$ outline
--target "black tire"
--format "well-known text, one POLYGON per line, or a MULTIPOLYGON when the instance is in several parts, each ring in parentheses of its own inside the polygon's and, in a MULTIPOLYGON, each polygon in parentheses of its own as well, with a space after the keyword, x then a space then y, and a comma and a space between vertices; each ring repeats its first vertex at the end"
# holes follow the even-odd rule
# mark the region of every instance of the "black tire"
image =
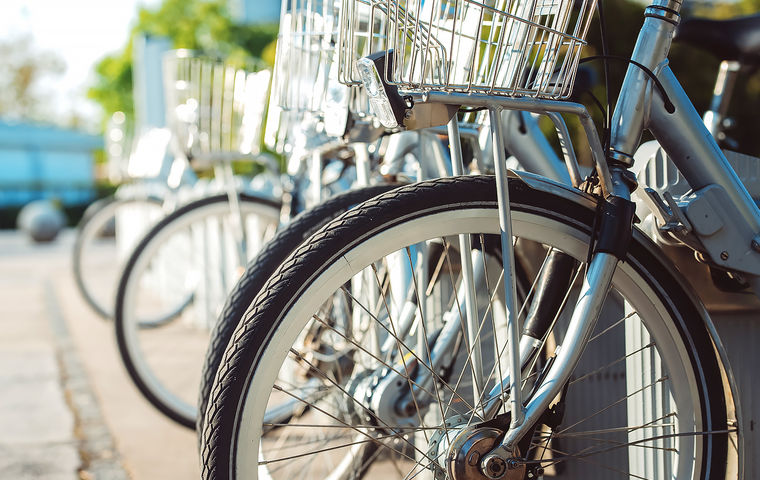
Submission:
POLYGON ((290 223, 273 237, 247 266, 245 272, 228 296, 221 314, 212 331, 203 367, 198 403, 198 428, 202 425, 208 397, 223 354, 235 329, 266 281, 283 261, 308 237, 321 227, 354 206, 399 186, 398 184, 384 184, 359 188, 341 193, 312 208, 301 213, 290 223))
MULTIPOLYGON (((489 225, 488 232, 498 231, 495 182, 492 177, 461 177, 424 182, 395 190, 349 211, 312 236, 273 274, 236 330, 222 360, 209 401, 202 433, 202 474, 204 479, 255 478, 262 465, 260 458, 273 461, 259 450, 259 438, 277 424, 258 423, 269 409, 271 383, 281 367, 273 362, 285 357, 292 363, 305 361, 291 346, 302 325, 316 325, 315 305, 334 304, 333 288, 345 289, 346 277, 362 271, 366 260, 380 247, 380 257, 398 249, 396 245, 386 246, 381 242, 407 231, 439 228, 442 236, 452 235, 461 226, 440 223, 444 217, 489 225)), ((682 424, 686 435, 667 436, 687 452, 674 454, 681 463, 672 467, 693 467, 693 478, 723 478, 727 459, 726 402, 721 383, 721 372, 706 325, 706 315, 671 264, 661 255, 654 244, 637 230, 624 263, 619 264, 614 283, 623 293, 633 295, 635 312, 641 327, 651 328, 652 342, 644 349, 665 356, 666 376, 661 378, 678 391, 677 432, 682 424), (689 434, 691 426, 709 434, 689 434)), ((521 179, 509 179, 513 221, 530 231, 534 221, 547 225, 529 233, 549 234, 537 239, 527 237, 530 242, 565 243, 576 258, 583 259, 595 216, 594 199, 554 184, 542 189, 542 180, 534 179, 530 186, 521 179)), ((594 396, 596 375, 578 377, 587 402, 594 396)), ((348 401, 361 404, 362 398, 356 401, 356 384, 340 386, 332 379, 332 391, 339 396, 352 389, 348 401)), ((370 427, 365 424, 384 421, 375 415, 371 423, 365 417, 354 431, 366 435, 369 428, 385 432, 396 427, 370 427)), ((309 463, 329 449, 301 444, 309 463)), ((292 457, 285 457, 302 479, 308 472, 292 457)), ((307 372, 314 379, 315 364, 308 362, 307 372)), ((601 478, 610 472, 602 469, 592 478, 601 478)), ((349 411, 341 422, 354 420, 349 411)), ((273 395, 287 393, 281 385, 273 395)), ((357 354, 357 342, 349 347, 357 354)), ((575 476, 559 469, 555 473, 575 476)), ((407 441, 410 449, 418 448, 407 441)))
MULTIPOLYGON (((155 225, 141 240, 126 263, 120 277, 114 310, 116 337, 120 355, 130 377, 146 399, 169 418, 191 429, 195 429, 197 388, 203 350, 207 344, 209 331, 228 292, 239 274, 236 248, 229 248, 229 230, 225 230, 230 212, 228 196, 223 194, 204 198, 183 206, 155 225), (144 278, 150 279, 154 258, 162 271, 161 288, 150 285, 143 290, 140 286, 144 278), (200 288, 210 285, 214 290, 207 288, 200 296, 193 283, 187 284, 191 275, 203 284, 200 288), (217 265, 222 271, 195 271, 196 256, 201 257, 197 268, 212 268, 217 265), (146 296, 158 303, 158 312, 146 311, 151 302, 145 301, 146 296), (173 289, 174 298, 164 292, 173 289), (202 245, 200 256, 195 254, 202 245), (162 260, 167 256, 174 256, 169 260, 162 260)), ((249 260, 275 232, 279 221, 280 203, 241 193, 239 203, 246 221, 253 220, 259 234, 267 238, 252 238, 249 232, 247 253, 249 260)))
POLYGON ((154 208, 160 215, 162 204, 161 199, 152 196, 120 198, 110 196, 92 203, 86 210, 77 226, 72 258, 72 269, 76 284, 82 296, 89 306, 103 319, 111 319, 113 315, 113 306, 120 268, 113 263, 117 257, 115 241, 115 218, 117 210, 133 207, 145 207, 154 208), (96 252, 90 251, 99 247, 111 249, 95 258, 96 252), (103 261, 90 265, 92 257, 94 261, 102 257, 103 261), (95 240, 102 245, 91 245, 95 240), (103 277, 110 273, 108 277, 103 277))

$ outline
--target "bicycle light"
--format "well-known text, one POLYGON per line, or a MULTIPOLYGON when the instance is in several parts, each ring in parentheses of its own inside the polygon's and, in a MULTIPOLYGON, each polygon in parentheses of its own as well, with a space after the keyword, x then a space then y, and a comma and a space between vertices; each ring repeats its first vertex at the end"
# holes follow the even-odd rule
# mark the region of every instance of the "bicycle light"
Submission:
POLYGON ((388 84, 379 72, 383 71, 388 72, 392 71, 393 51, 382 51, 363 58, 357 61, 355 65, 369 98, 370 107, 382 125, 387 128, 396 128, 403 125, 405 106, 404 102, 398 93, 396 86, 388 84), (389 62, 386 66, 386 58, 389 62))

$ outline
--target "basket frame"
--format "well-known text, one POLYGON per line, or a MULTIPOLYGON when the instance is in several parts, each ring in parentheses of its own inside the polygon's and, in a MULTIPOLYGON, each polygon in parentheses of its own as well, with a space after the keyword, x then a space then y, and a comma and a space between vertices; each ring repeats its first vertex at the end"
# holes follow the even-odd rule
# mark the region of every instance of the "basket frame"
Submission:
POLYGON ((560 99, 569 97, 585 40, 596 5, 596 0, 583 0, 577 8, 569 0, 492 0, 488 4, 474 0, 428 0, 424 8, 422 0, 343 0, 339 52, 339 81, 352 85, 361 83, 353 63, 360 58, 378 51, 386 51, 386 63, 394 66, 384 77, 387 82, 406 91, 434 91, 560 99), (462 45, 468 42, 467 61, 461 60, 462 45), (465 27, 471 28, 475 22, 475 33, 464 32, 465 27), (528 11, 528 18, 519 15, 528 11))
POLYGON ((167 122, 176 140, 178 149, 186 156, 195 160, 208 161, 256 158, 260 153, 264 125, 262 120, 265 116, 271 79, 271 70, 260 60, 251 58, 243 69, 217 57, 204 55, 191 50, 180 49, 167 52, 163 59, 164 86, 167 114, 167 122))

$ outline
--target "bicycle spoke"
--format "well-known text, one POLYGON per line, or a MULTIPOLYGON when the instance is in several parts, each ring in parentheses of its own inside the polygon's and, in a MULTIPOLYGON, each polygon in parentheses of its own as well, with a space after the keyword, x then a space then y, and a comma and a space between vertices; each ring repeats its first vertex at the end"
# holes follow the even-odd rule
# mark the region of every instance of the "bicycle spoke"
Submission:
MULTIPOLYGON (((309 445, 320 444, 327 445, 329 442, 349 438, 351 438, 351 435, 336 435, 330 436, 324 435, 317 429, 317 436, 310 439, 300 439, 300 442, 288 442, 286 446, 280 446, 273 448, 272 447, 268 448, 268 452, 278 452, 290 450, 309 445)), ((353 441, 349 443, 339 445, 328 448, 322 451, 331 450, 368 442, 370 440, 363 440, 361 441, 353 441)), ((300 438, 295 434, 289 434, 289 438, 300 438)), ((313 452, 315 454, 320 452, 310 449, 309 452, 313 452)), ((269 463, 281 461, 279 458, 269 463)), ((345 430, 345 426, 341 428, 345 430)))
POLYGON ((626 320, 637 314, 637 312, 633 311, 628 314, 615 322, 613 324, 606 328, 601 332, 591 337, 588 342, 589 343, 601 337, 621 324, 626 320))
POLYGON ((662 377, 652 382, 629 394, 624 396, 616 401, 584 418, 558 432, 559 433, 563 433, 574 427, 599 415, 632 397, 643 392, 648 389, 654 387, 654 386, 667 380, 667 377, 662 377))
MULTIPOLYGON (((524 313, 531 295, 535 290, 540 275, 544 268, 551 249, 546 254, 542 262, 542 265, 534 279, 530 288, 526 294, 520 308, 517 313, 517 318, 521 317, 524 313)), ((495 363, 486 379, 485 385, 492 380, 497 368, 501 369, 501 359, 508 346, 507 341, 502 348, 498 348, 497 338, 494 334, 494 340, 496 347, 495 363)), ((485 314, 492 314, 492 305, 495 297, 503 281, 504 274, 503 269, 498 278, 492 294, 490 288, 488 289, 489 295, 489 304, 485 314)), ((505 377, 502 372, 499 375, 499 384, 502 400, 508 398, 502 381, 505 377)), ((527 382, 534 374, 524 376, 523 381, 527 382)), ((486 402, 484 395, 489 392, 484 391, 483 396, 479 401, 486 402)), ((515 246, 520 239, 515 238, 515 246)), ((470 418, 470 425, 473 419, 470 418)), ((484 258, 484 266, 485 264, 485 256, 484 258)), ((494 324, 494 332, 496 328, 494 324)))
MULTIPOLYGON (((430 370, 432 370, 432 357, 429 345, 427 341, 429 337, 426 325, 426 320, 423 315, 422 304, 423 300, 419 297, 417 279, 414 273, 414 263, 411 258, 411 253, 408 246, 405 250, 412 270, 412 277, 416 299, 420 314, 420 319, 419 323, 423 340, 422 343, 425 349, 425 353, 430 363, 430 370)), ((438 385, 439 382, 434 380, 433 384, 435 392, 436 403, 440 410, 442 423, 447 440, 451 441, 445 419, 445 415, 438 385)), ((414 396, 414 389, 410 386, 412 397, 419 414, 419 407, 414 396)), ((430 440, 425 434, 426 440, 430 440)), ((420 416, 420 423, 423 423, 420 416)))
MULTIPOLYGON (((403 378, 405 378, 409 387, 412 400, 415 406, 415 412, 419 420, 420 424, 424 424, 421 411, 416 397, 414 393, 414 389, 412 383, 410 369, 407 363, 406 356, 403 352, 402 345, 407 348, 408 351, 412 351, 398 336, 389 306, 385 297, 383 299, 390 326, 392 330, 391 334, 395 341, 398 352, 406 374, 403 378)), ((380 287, 380 283, 375 266, 372 263, 372 269, 375 275, 375 279, 380 287)), ((427 442, 429 439, 426 432, 422 432, 427 442)), ((419 362, 421 361, 415 354, 415 356, 419 362)), ((428 351, 428 359, 430 355, 428 351)))
MULTIPOLYGON (((491 371, 484 381, 484 385, 487 385, 490 380, 492 379, 497 365, 500 365, 501 354, 508 347, 507 343, 505 343, 504 347, 494 358, 495 361, 491 371)), ((490 311, 490 306, 498 292, 495 289, 492 294, 489 295, 489 305, 480 324, 482 327, 490 311)), ((464 366, 457 379, 457 387, 464 378, 464 372, 465 372, 471 357, 467 355, 464 366)), ((484 388, 477 402, 475 402, 483 406, 487 392, 484 388)), ((468 420, 468 425, 472 424, 477 414, 477 410, 473 409, 468 420)), ((496 288, 497 290, 503 279, 503 270, 497 282, 496 288)), ((450 407, 451 403, 446 407, 450 407)), ((494 334, 494 340, 496 337, 494 334)))
MULTIPOLYGON (((412 379, 406 376, 392 365, 386 362, 370 352, 360 344, 345 335, 314 314, 313 318, 342 337, 356 347, 356 348, 380 363, 383 367, 387 368, 396 374, 412 382, 412 385, 418 388, 425 393, 432 397, 434 394, 417 383, 412 379)), ((441 384, 454 395, 458 396, 459 394, 446 383, 441 381, 441 384)), ((422 364, 426 369, 430 373, 438 378, 436 373, 431 370, 427 365, 422 364)), ((460 397, 460 401, 464 403, 469 408, 473 408, 464 398, 460 397)), ((410 354, 414 356, 414 352, 409 352, 410 354)))
MULTIPOLYGON (((327 428, 345 429, 347 427, 340 425, 312 424, 295 423, 262 423, 263 426, 299 428, 303 428, 307 429, 316 428, 322 429, 327 428)), ((413 432, 425 430, 441 430, 443 427, 407 427, 398 425, 393 427, 394 430, 405 431, 411 431, 413 432)), ((374 429, 378 428, 378 425, 372 424, 358 424, 354 423, 351 428, 359 428, 374 429)))
MULTIPOLYGON (((485 316, 490 314, 492 331, 495 332, 497 331, 496 321, 493 312, 493 300, 496 290, 491 288, 489 284, 489 278, 486 257, 485 253, 482 256, 486 289, 489 301, 486 309, 485 316)), ((498 378, 501 379, 505 378, 502 369, 500 356, 494 359, 494 366, 498 366, 498 378)), ((493 335, 494 352, 500 352, 498 339, 498 335, 493 335)), ((482 252, 485 252, 485 241, 484 236, 481 232, 479 238, 482 252)), ((504 384, 499 381, 500 387, 501 397, 506 399, 504 384)), ((498 288, 503 278, 503 271, 502 269, 495 288, 498 288)), ((488 385, 493 374, 493 371, 484 382, 484 386, 488 385)), ((480 404, 483 405, 485 400, 484 395, 486 391, 484 387, 483 393, 480 400, 480 404)))
POLYGON ((569 385, 572 385, 585 379, 595 375, 639 353, 642 353, 643 351, 654 347, 654 343, 650 342, 650 343, 624 356, 620 357, 605 365, 582 376, 575 379, 568 381, 569 385))
POLYGON ((629 433, 640 429, 649 428, 665 428, 675 426, 675 423, 655 423, 671 417, 676 417, 676 412, 672 412, 644 424, 636 426, 627 426, 604 428, 606 429, 589 430, 581 432, 566 432, 560 433, 552 432, 552 438, 567 438, 580 437, 588 435, 595 435, 607 433, 619 433, 624 432, 629 433))
MULTIPOLYGON (((315 372, 334 385, 343 395, 361 408, 366 413, 370 415, 385 427, 391 430, 395 430, 395 427, 389 425, 380 418, 375 416, 367 407, 362 404, 326 375, 309 362, 300 354, 291 348, 290 352, 301 360, 307 363, 311 368, 315 372)), ((294 395, 293 393, 286 391, 276 385, 276 389, 285 393, 299 401, 303 402, 330 417, 346 425, 345 423, 337 418, 303 399, 294 395)), ((428 456, 410 442, 397 434, 396 436, 401 439, 415 450, 424 456, 428 456)), ((427 432, 428 428, 422 428, 415 431, 422 431, 427 439, 427 432)), ((421 424, 424 424, 421 419, 421 424)))
MULTIPOLYGON (((384 422, 381 418, 379 418, 368 408, 356 399, 348 392, 326 374, 308 361, 304 356, 291 348, 290 352, 300 360, 308 364, 312 371, 320 376, 329 382, 349 399, 358 406, 366 413, 370 415, 375 419, 380 422, 386 427, 393 430, 393 427, 384 422)), ((294 397, 300 400, 306 402, 302 398, 294 397)), ((289 395, 294 396, 291 392, 287 392, 289 395)), ((308 405, 312 406, 314 405, 310 404, 308 405)))
MULTIPOLYGON (((402 361, 407 354, 412 356, 417 361, 417 365, 421 365, 427 372, 433 376, 434 380, 444 385, 448 384, 433 370, 419 357, 417 353, 411 348, 398 338, 394 331, 390 329, 372 313, 347 290, 345 286, 340 287, 344 293, 348 296, 366 313, 390 335, 393 337, 397 344, 397 347, 400 352, 406 351, 406 353, 401 355, 402 361), (405 347, 402 350, 398 345, 405 347)), ((452 393, 456 395, 469 406, 469 403, 459 394, 454 389, 450 389, 452 393)), ((406 378, 408 379, 408 374, 406 378)))
POLYGON ((348 215, 335 224, 357 236, 315 236, 313 257, 307 249, 277 283, 277 297, 246 319, 255 355, 240 360, 224 379, 245 392, 244 403, 221 410, 219 425, 234 425, 245 444, 234 445, 238 470, 255 476, 257 455, 262 462, 259 474, 282 480, 297 476, 343 480, 363 478, 428 479, 445 477, 451 454, 472 453, 467 445, 450 445, 454 438, 483 442, 489 427, 506 429, 517 395, 511 388, 522 384, 530 421, 521 440, 513 429, 502 438, 519 443, 519 463, 548 468, 544 476, 581 476, 596 470, 603 476, 639 478, 713 475, 712 463, 705 463, 712 442, 723 442, 725 429, 722 396, 707 387, 721 366, 699 356, 709 341, 698 324, 678 322, 695 316, 695 307, 652 252, 635 237, 629 261, 619 262, 608 291, 596 290, 604 301, 594 305, 593 323, 578 325, 583 319, 573 305, 585 306, 579 295, 588 266, 584 263, 593 219, 593 204, 581 198, 570 206, 559 193, 547 192, 548 203, 515 187, 515 286, 520 294, 506 320, 503 309, 506 276, 497 251, 496 205, 472 187, 446 197, 416 185, 407 191, 426 201, 408 208, 405 194, 388 196, 389 211, 383 213, 372 203, 361 206, 374 216, 348 215), (539 328, 534 338, 516 338, 523 347, 517 373, 513 372, 515 347, 504 332, 514 312, 522 323, 535 316, 539 328), (455 239, 468 235, 472 246, 462 249, 455 239), (541 381, 549 372, 549 379, 563 378, 563 386, 541 381), (473 261, 472 283, 467 275, 468 259, 473 261), (589 339, 588 344, 571 344, 574 338, 589 339), (476 365, 478 348, 482 348, 480 368, 476 365), (562 277, 551 277, 554 264, 562 277), (240 374, 253 380, 242 384, 240 374))
MULTIPOLYGON (((653 436, 633 441, 631 441, 600 449, 584 451, 583 453, 567 454, 562 457, 557 457, 550 460, 555 463, 574 459, 582 459, 588 457, 597 455, 632 446, 637 446, 643 443, 670 438, 677 438, 695 436, 699 436, 720 435, 734 432, 736 429, 726 429, 722 430, 707 431, 691 432, 683 432, 653 436)), ((524 460, 523 463, 532 464, 541 464, 545 461, 537 460, 524 460)))
MULTIPOLYGON (((367 433, 354 427, 353 425, 349 424, 326 411, 308 402, 289 392, 279 388, 275 385, 273 389, 290 396, 299 401, 303 402, 307 405, 348 428, 349 429, 354 430, 358 433, 367 437, 371 441, 378 443, 382 446, 383 444, 367 433)), ((426 454, 420 450, 407 440, 397 433, 388 435, 403 441, 416 451, 426 457, 426 454)), ((405 456, 411 460, 414 460, 407 455, 402 453, 405 456)), ((351 399, 355 402, 357 400, 351 399)))
POLYGON ((418 463, 414 466, 416 467, 410 471, 406 476, 404 476, 403 480, 412 480, 427 470, 429 470, 430 465, 432 465, 432 463, 427 466, 423 466, 422 464, 418 463), (416 470, 420 467, 422 467, 418 470, 416 470))
MULTIPOLYGON (((265 465, 313 456, 323 453, 353 446, 371 443, 379 443, 384 446, 382 440, 399 438, 397 434, 387 434, 377 437, 373 437, 363 440, 359 440, 338 445, 314 450, 311 449, 306 452, 300 453, 297 455, 282 457, 272 460, 259 460, 259 465, 265 465)), ((273 449, 267 449, 271 451, 273 449)))
MULTIPOLYGON (((634 478, 644 480, 649 480, 645 477, 642 477, 632 473, 606 465, 584 457, 577 457, 569 455, 567 453, 552 447, 545 446, 545 450, 553 453, 557 453, 568 459, 571 458, 578 460, 584 463, 594 465, 610 471, 622 474, 627 478, 634 478)), ((542 462, 542 467, 547 468, 561 463, 568 460, 554 461, 557 457, 545 461, 550 461, 553 463, 543 464, 542 462)), ((538 462, 530 462, 534 464, 538 462)))
MULTIPOLYGON (((541 266, 517 314, 518 318, 524 313, 531 295, 535 290, 537 282, 540 277, 542 272, 546 265, 548 257, 552 250, 550 248, 546 253, 541 266)), ((537 352, 543 350, 550 333, 556 323, 570 296, 570 288, 564 296, 557 313, 556 313, 552 323, 541 341, 540 345, 536 349, 537 352)), ((487 381, 492 380, 497 365, 500 365, 500 361, 509 344, 505 344, 496 357, 496 362, 489 375, 487 381)), ((535 372, 523 376, 523 387, 532 378, 538 374, 535 372)), ((525 369, 526 372, 532 372, 539 356, 535 354, 533 360, 529 368, 525 369)), ((502 403, 505 398, 504 383, 499 379, 499 383, 502 393, 502 403)), ((495 288, 498 289, 500 284, 503 279, 503 271, 495 288)), ((578 270, 571 284, 575 282, 579 276, 580 270, 578 270)))
POLYGON ((446 263, 448 266, 449 277, 453 291, 452 300, 452 306, 456 305, 458 313, 462 337, 467 355, 468 358, 472 357, 472 347, 469 343, 466 326, 464 321, 465 317, 460 303, 459 302, 459 293, 456 286, 459 283, 453 277, 452 273, 453 269, 449 253, 449 243, 444 238, 440 238, 444 245, 444 252, 446 263))

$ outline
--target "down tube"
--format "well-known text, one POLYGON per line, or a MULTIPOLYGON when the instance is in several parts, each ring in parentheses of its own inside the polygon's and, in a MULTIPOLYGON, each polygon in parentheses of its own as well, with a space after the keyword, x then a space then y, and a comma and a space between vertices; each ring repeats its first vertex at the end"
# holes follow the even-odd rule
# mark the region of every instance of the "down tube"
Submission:
POLYGON ((647 126, 687 180, 691 187, 696 190, 710 184, 716 184, 724 188, 740 213, 744 221, 756 232, 760 232, 760 211, 713 138, 670 68, 666 66, 658 76, 668 96, 676 108, 673 114, 667 112, 658 91, 653 89, 655 96, 650 103, 650 113, 647 126))

